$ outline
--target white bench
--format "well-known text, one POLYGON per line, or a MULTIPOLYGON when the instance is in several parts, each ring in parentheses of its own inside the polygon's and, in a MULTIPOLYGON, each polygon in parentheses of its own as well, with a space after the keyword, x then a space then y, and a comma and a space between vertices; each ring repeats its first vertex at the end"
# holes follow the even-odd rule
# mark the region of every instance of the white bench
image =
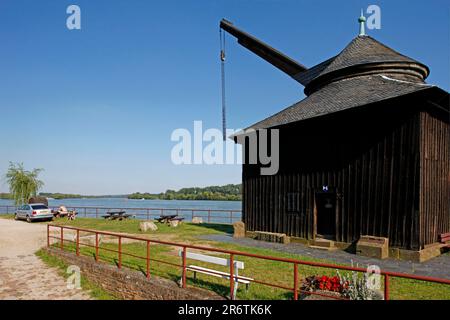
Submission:
MULTIPOLYGON (((230 266, 230 259, 227 259, 218 257, 210 256, 198 253, 186 252, 186 259, 195 260, 223 266, 230 266)), ((192 265, 188 265, 185 270, 194 272, 194 280, 196 280, 197 273, 200 273, 221 278, 228 279, 230 278, 230 273, 206 268, 198 266, 192 265)), ((237 288, 239 283, 246 285, 246 289, 247 291, 251 281, 255 279, 239 276, 239 269, 244 269, 244 262, 234 260, 234 276, 240 278, 234 278, 235 282, 233 296, 236 297, 237 288)), ((183 255, 183 250, 179 250, 179 256, 182 257, 183 255)), ((182 278, 180 283, 182 286, 182 278)))

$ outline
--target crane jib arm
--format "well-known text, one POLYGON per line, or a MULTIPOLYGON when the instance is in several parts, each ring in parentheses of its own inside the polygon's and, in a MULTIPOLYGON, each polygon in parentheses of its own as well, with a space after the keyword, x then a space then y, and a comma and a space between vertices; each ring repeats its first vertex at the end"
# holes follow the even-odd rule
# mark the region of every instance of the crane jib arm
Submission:
POLYGON ((301 64, 261 41, 249 34, 237 28, 230 22, 224 19, 222 19, 220 23, 220 28, 237 38, 238 43, 268 62, 293 78, 297 81, 299 81, 294 77, 308 69, 301 64))

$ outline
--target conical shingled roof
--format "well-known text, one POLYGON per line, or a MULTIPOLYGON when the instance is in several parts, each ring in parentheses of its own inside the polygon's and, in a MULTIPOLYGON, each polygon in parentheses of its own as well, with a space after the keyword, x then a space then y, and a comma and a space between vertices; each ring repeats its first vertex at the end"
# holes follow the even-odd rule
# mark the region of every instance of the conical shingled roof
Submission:
MULTIPOLYGON (((249 127, 253 129, 271 128, 286 124, 332 113, 410 94, 415 92, 429 89, 435 87, 424 82, 429 73, 428 67, 421 63, 397 52, 369 36, 361 35, 352 40, 349 45, 336 56, 325 61, 295 76, 296 80, 305 85, 305 93, 307 97, 301 101, 249 127)), ((440 89, 444 94, 449 95, 446 91, 440 89)))
POLYGON ((409 75, 411 81, 423 82, 429 74, 429 70, 427 66, 413 59, 399 53, 369 36, 363 35, 355 38, 336 56, 317 65, 294 77, 305 86, 305 92, 307 95, 325 83, 331 82, 337 78, 347 77, 356 75, 362 71, 366 74, 368 73, 378 73, 380 69, 385 70, 389 68, 396 73, 400 74, 409 75))
POLYGON ((350 43, 340 54, 336 56, 333 60, 320 75, 324 75, 344 68, 357 65, 377 63, 394 62, 404 62, 423 65, 417 61, 399 53, 369 36, 356 36, 350 43))

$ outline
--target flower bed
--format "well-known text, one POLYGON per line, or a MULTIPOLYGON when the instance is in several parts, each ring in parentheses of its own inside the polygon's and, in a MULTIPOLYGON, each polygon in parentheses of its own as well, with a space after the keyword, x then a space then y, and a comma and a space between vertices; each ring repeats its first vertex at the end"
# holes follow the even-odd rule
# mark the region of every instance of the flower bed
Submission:
POLYGON ((366 273, 362 278, 354 271, 352 275, 342 276, 337 271, 337 276, 330 277, 325 275, 321 276, 311 276, 304 279, 301 285, 302 298, 311 300, 322 299, 337 299, 360 300, 381 300, 384 298, 380 291, 369 288, 368 283, 368 276, 366 273))

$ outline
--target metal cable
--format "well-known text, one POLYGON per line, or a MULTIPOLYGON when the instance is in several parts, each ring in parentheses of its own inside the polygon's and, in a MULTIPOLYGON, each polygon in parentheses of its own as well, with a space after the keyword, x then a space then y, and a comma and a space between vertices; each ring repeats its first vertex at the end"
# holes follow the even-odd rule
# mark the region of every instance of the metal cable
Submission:
POLYGON ((220 31, 220 46, 221 74, 221 80, 222 102, 222 125, 223 141, 226 141, 226 102, 225 81, 225 36, 222 32, 221 28, 220 31))

